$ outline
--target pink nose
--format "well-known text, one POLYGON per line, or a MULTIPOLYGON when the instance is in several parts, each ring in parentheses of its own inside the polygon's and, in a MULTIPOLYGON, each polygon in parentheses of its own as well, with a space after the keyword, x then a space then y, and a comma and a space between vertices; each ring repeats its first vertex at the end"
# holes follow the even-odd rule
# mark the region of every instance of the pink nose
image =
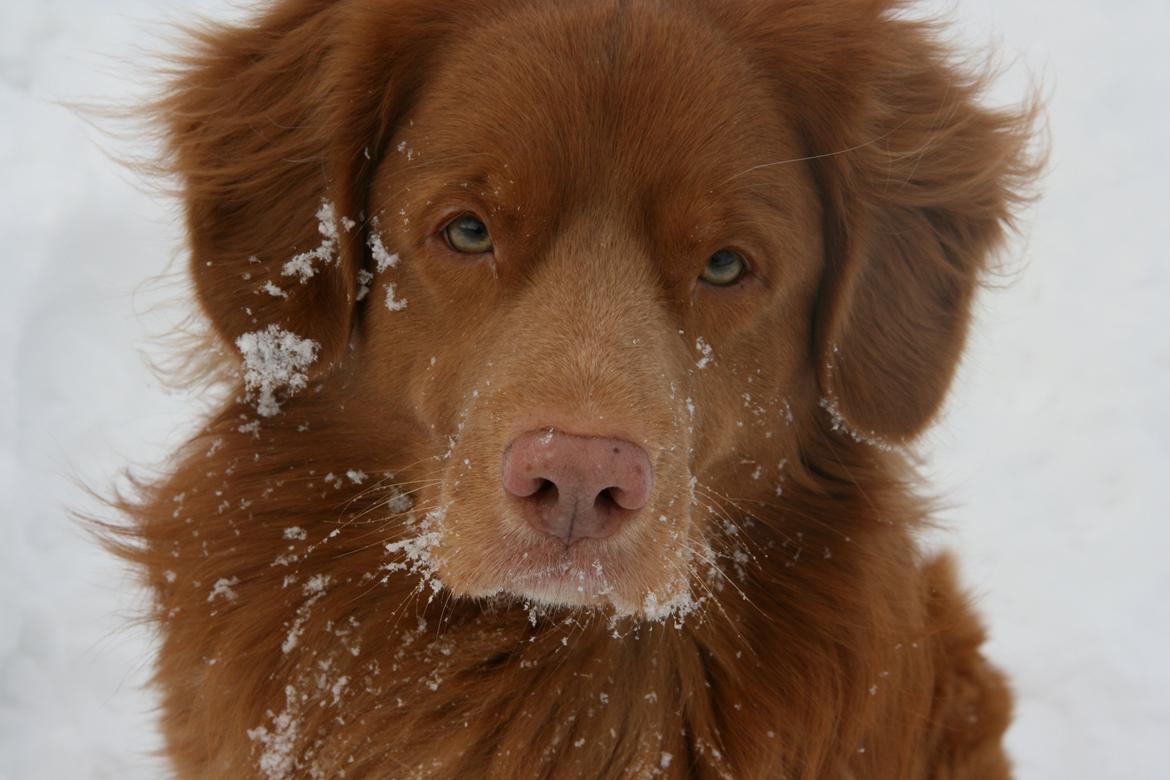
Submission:
POLYGON ((550 429, 526 432, 513 440, 506 450, 503 458, 502 479, 506 492, 515 498, 522 516, 531 527, 571 545, 583 538, 604 538, 609 536, 648 502, 653 485, 653 467, 646 452, 636 444, 618 439, 569 435, 550 429))

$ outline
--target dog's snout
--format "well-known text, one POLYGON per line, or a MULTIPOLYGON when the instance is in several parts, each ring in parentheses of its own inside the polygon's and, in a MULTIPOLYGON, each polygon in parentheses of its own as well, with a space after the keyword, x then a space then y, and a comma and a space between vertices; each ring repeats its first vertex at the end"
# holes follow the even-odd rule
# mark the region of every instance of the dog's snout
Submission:
POLYGON ((654 483, 653 466, 645 450, 636 444, 620 439, 571 435, 552 429, 528 431, 514 439, 505 451, 502 469, 503 488, 513 499, 525 521, 536 530, 557 538, 569 546, 585 538, 606 538, 614 533, 648 503, 654 483))

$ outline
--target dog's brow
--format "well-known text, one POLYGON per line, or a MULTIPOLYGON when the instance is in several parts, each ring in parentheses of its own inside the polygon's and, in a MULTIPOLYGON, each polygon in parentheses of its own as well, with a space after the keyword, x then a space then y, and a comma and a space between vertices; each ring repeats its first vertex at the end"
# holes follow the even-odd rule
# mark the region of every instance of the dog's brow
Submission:
POLYGON ((746 197, 751 201, 764 206, 769 209, 776 211, 784 211, 784 204, 774 197, 772 190, 746 189, 746 197))

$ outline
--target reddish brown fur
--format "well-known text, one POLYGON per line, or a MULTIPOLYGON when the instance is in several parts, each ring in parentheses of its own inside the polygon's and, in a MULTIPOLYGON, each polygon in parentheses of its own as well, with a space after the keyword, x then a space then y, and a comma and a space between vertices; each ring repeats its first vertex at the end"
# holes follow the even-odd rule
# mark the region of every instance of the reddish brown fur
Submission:
POLYGON ((947 62, 929 27, 899 18, 892 0, 280 0, 248 27, 204 29, 157 111, 184 191, 197 299, 228 354, 239 335, 275 324, 321 344, 308 389, 281 398, 281 414, 260 419, 242 386, 177 457, 169 475, 122 504, 134 522, 114 535, 119 553, 139 565, 156 597, 166 751, 180 777, 464 777, 1003 778, 1010 772, 999 742, 1012 706, 1004 679, 979 656, 982 634, 946 559, 925 560, 913 536, 927 518, 903 444, 936 415, 963 346, 972 295, 1033 169, 1025 152, 1031 113, 991 112, 976 102, 982 85, 947 62), (532 571, 558 566, 565 553, 517 523, 499 487, 500 454, 517 433, 547 427, 632 440, 650 452, 658 476, 651 507, 617 537, 569 556, 584 590, 574 596, 532 571), (286 260, 321 243, 314 214, 325 198, 359 224, 340 233, 340 257, 303 284, 281 273, 286 260), (471 210, 489 222, 497 252, 489 262, 456 255, 436 236, 447 218, 471 210), (756 276, 726 291, 695 284, 709 254, 728 245, 750 254, 756 276), (394 547, 440 506, 432 572, 389 571, 403 556, 394 547), (666 600, 686 586, 705 601, 696 613, 647 620, 646 594, 666 600), (359 271, 374 271, 366 236, 375 229, 403 262, 377 276, 361 301, 359 271), (580 600, 579 606, 534 609, 511 593, 580 600), (414 496, 412 511, 386 505, 398 489, 414 496), (388 281, 406 310, 384 307, 388 281), (257 291, 267 281, 283 288, 286 299, 257 291))

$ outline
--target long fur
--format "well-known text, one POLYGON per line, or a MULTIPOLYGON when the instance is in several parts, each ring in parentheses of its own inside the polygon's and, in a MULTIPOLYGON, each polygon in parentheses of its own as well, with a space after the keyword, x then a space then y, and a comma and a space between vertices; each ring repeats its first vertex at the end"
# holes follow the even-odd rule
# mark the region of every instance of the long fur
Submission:
POLYGON ((646 0, 555 3, 536 0, 278 0, 245 27, 200 27, 153 114, 164 130, 188 218, 193 286, 228 370, 227 401, 159 478, 141 482, 116 504, 130 522, 102 527, 109 546, 137 567, 154 596, 166 750, 178 777, 521 778, 1008 778, 1001 740, 1012 707, 1006 681, 978 652, 983 634, 946 557, 925 559, 914 536, 930 519, 906 445, 931 422, 945 396, 968 329, 971 298, 1038 168, 1028 149, 1035 108, 993 112, 978 103, 985 83, 952 65, 930 26, 900 18, 898 4, 879 0, 646 0), (529 549, 497 495, 499 453, 512 435, 541 426, 576 426, 645 443, 657 460, 656 504, 606 557, 612 603, 562 608, 517 596, 515 550, 529 549), (266 406, 240 369, 238 339, 274 326, 318 346, 301 386, 274 388, 266 406), (439 196, 479 203, 499 245, 491 270, 450 256, 420 225, 439 196), (755 281, 713 294, 693 285, 705 257, 737 228, 763 246, 755 281), (643 606, 646 595, 665 595, 680 573, 690 595, 665 616, 643 606), (321 245, 303 282, 285 264, 321 245))

